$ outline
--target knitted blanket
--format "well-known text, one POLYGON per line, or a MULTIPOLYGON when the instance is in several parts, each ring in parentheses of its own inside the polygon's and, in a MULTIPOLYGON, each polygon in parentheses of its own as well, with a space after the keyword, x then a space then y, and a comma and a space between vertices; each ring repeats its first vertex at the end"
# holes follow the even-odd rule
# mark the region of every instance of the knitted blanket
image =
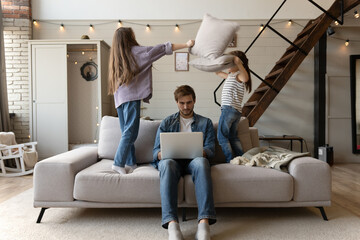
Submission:
POLYGON ((248 151, 241 156, 236 157, 229 162, 232 164, 242 165, 249 166, 255 166, 267 168, 271 168, 279 170, 284 172, 288 172, 288 164, 294 159, 300 157, 306 156, 310 156, 309 152, 302 153, 290 151, 290 150, 274 146, 268 147, 259 147, 253 148, 248 151))

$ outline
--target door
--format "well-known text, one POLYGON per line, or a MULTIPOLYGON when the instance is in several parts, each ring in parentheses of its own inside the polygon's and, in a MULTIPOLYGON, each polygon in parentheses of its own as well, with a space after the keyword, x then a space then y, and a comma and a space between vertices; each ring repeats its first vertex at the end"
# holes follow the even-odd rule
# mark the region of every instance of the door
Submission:
POLYGON ((32 91, 32 140, 38 142, 37 148, 39 155, 39 159, 43 159, 66 151, 68 150, 68 125, 67 92, 67 57, 66 44, 60 45, 32 45, 31 50, 31 69, 32 91))

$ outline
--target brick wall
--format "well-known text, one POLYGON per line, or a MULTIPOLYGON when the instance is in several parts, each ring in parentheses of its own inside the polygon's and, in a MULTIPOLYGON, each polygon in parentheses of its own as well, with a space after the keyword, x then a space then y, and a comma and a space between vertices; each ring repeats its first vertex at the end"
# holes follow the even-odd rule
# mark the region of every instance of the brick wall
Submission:
POLYGON ((5 54, 6 70, 9 106, 9 112, 16 114, 11 120, 11 130, 15 133, 17 142, 20 143, 29 141, 30 130, 29 127, 29 118, 30 114, 29 109, 29 103, 30 85, 28 73, 28 42, 32 37, 31 5, 30 0, 1 0, 3 16, 5 54))

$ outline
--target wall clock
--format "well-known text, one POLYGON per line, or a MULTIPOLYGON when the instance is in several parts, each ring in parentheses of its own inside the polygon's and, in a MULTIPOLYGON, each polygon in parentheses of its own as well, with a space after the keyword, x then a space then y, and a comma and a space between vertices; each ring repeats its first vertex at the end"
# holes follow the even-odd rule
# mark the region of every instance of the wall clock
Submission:
POLYGON ((88 62, 84 63, 80 70, 81 72, 81 76, 87 81, 92 81, 96 79, 97 79, 98 75, 98 67, 96 63, 91 61, 92 62, 88 62))

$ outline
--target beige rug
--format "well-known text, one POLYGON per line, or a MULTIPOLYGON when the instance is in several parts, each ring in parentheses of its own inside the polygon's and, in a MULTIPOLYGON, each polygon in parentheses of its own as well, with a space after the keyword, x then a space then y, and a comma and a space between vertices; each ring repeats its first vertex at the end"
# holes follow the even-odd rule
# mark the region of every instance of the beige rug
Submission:
MULTIPOLYGON (((156 240, 167 239, 167 231, 160 226, 161 213, 159 209, 61 209, 53 208, 46 210, 41 224, 35 223, 40 210, 33 208, 32 203, 33 195, 32 188, 0 204, 0 240, 42 239, 51 240, 84 239, 89 240, 104 239, 108 240, 117 239, 156 240)), ((325 209, 329 219, 328 223, 322 220, 319 210, 314 208, 241 208, 229 209, 223 208, 217 209, 218 222, 211 226, 211 232, 212 240, 243 239, 272 239, 276 240, 283 239, 289 240, 293 239, 316 240, 360 240, 360 219, 341 207, 335 205, 325 209)), ((188 217, 192 219, 181 223, 181 228, 186 240, 194 239, 196 228, 196 210, 188 210, 188 217)))

